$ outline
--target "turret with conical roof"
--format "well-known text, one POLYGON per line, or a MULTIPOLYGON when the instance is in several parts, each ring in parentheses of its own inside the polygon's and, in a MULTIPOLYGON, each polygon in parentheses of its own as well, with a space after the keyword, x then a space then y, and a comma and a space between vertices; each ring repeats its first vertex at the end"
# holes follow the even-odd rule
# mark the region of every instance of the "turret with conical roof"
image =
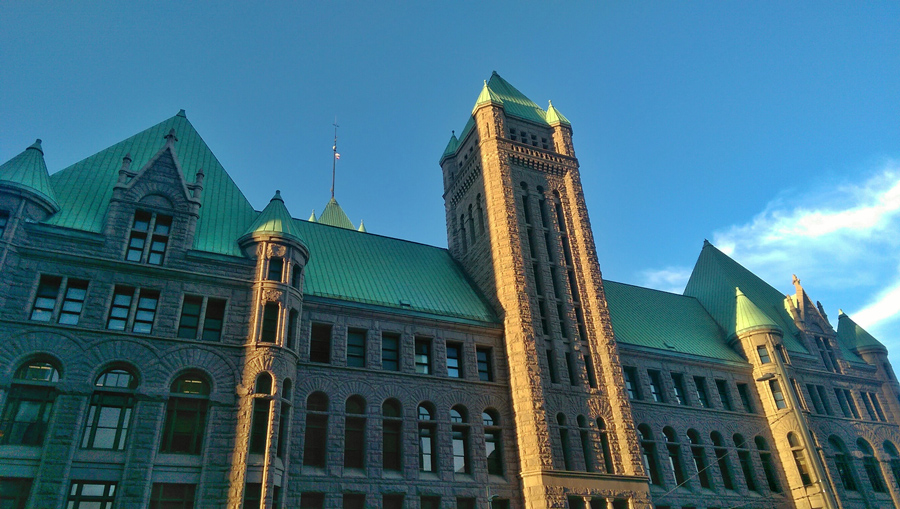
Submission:
POLYGON ((780 327, 757 306, 736 286, 735 334, 738 335, 759 329, 768 329, 781 331, 780 327))
POLYGON ((839 320, 837 334, 839 340, 850 349, 858 353, 865 350, 877 350, 882 351, 886 354, 887 350, 884 345, 841 310, 839 310, 839 320))
MULTIPOLYGON (((0 193, 5 196, 4 201, 10 200, 16 201, 15 197, 25 200, 28 205, 25 212, 25 217, 31 220, 40 221, 58 212, 60 208, 52 187, 41 144, 41 140, 37 139, 33 144, 11 159, 0 166, 0 193)), ((5 208, 15 209, 10 202, 5 208)))
POLYGON ((238 242, 243 243, 247 240, 259 236, 273 236, 282 237, 286 240, 290 240, 305 247, 299 231, 285 205, 278 189, 275 194, 268 204, 250 226, 238 242))

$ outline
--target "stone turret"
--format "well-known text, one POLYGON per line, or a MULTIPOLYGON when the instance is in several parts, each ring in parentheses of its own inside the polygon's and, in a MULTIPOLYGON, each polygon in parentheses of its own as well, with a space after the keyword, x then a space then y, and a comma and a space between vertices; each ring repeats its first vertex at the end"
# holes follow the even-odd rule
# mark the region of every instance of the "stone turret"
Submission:
POLYGON ((53 189, 51 185, 40 138, 22 152, 0 166, 0 210, 6 214, 7 223, 3 229, 11 235, 15 232, 19 220, 42 221, 51 216, 60 210, 53 189))

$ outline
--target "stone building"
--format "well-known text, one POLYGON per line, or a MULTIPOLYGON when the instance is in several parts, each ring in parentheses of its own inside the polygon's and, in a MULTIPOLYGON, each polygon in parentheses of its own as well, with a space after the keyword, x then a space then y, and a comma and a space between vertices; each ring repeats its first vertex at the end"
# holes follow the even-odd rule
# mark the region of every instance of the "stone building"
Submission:
POLYGON ((794 277, 794 291, 787 297, 706 242, 683 296, 602 280, 568 121, 552 104, 544 111, 495 73, 483 88, 460 136, 452 136, 441 158, 449 249, 380 236, 355 227, 333 198, 319 218, 293 219, 278 191, 261 212, 253 209, 182 112, 50 176, 39 141, 0 167, 0 507, 29 508, 482 508, 895 508, 900 500, 900 389, 882 345, 842 313, 835 328, 794 277))

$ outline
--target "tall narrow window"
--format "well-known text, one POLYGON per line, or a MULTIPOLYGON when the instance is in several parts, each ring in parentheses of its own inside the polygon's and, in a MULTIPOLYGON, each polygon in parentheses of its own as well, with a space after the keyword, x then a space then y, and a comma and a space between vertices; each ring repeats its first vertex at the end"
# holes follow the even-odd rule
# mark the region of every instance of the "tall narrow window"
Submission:
POLYGON ((151 290, 141 289, 139 292, 138 300, 132 331, 136 333, 141 333, 148 334, 152 332, 156 312, 159 300, 159 292, 151 290))
POLYGON ((768 445, 765 439, 758 435, 754 440, 767 482, 770 491, 774 493, 781 493, 781 488, 779 484, 774 462, 768 445))
POLYGON ((642 460, 643 460, 645 469, 650 477, 651 484, 661 486, 663 483, 659 471, 656 453, 656 447, 651 430, 647 424, 642 424, 638 426, 638 432, 641 443, 642 460))
POLYGON ((280 458, 284 458, 286 453, 291 419, 292 399, 292 383, 290 379, 286 379, 283 383, 282 396, 278 428, 278 436, 276 446, 276 456, 280 458))
POLYGON ((185 374, 177 378, 170 387, 170 394, 166 409, 166 415, 160 452, 167 453, 200 454, 205 433, 206 418, 210 389, 209 384, 203 375, 194 372, 185 374))
POLYGON ((561 448, 563 455, 563 464, 564 470, 572 470, 572 462, 570 445, 569 440, 569 432, 565 415, 560 412, 557 416, 557 421, 561 448))
POLYGON ((447 371, 448 377, 455 378, 462 378, 463 375, 461 359, 462 345, 457 343, 447 343, 446 348, 446 353, 447 371))
POLYGON ((110 482, 73 481, 69 490, 69 494, 67 500, 67 509, 111 509, 115 500, 116 488, 116 483, 110 482))
POLYGON ((135 290, 133 287, 120 286, 116 285, 114 292, 107 323, 107 329, 113 330, 124 331, 126 327, 135 290))
POLYGON ((642 399, 637 381, 637 372, 635 367, 623 367, 623 373, 625 386, 628 397, 633 400, 638 400, 642 399))
POLYGON ((455 474, 471 474, 471 465, 469 449, 469 429, 466 409, 460 406, 456 406, 450 409, 451 433, 454 470, 455 474))
POLYGON ((347 366, 352 367, 365 367, 366 359, 366 336, 367 332, 364 330, 349 329, 347 336, 347 366))
POLYGON ((842 389, 847 401, 850 411, 854 418, 859 419, 860 415, 859 410, 856 404, 852 394, 850 390, 846 389, 842 389))
POLYGON ((196 484, 182 484, 154 483, 152 486, 149 509, 194 509, 195 497, 196 484))
POLYGON ((745 383, 739 383, 736 385, 742 403, 743 409, 748 413, 754 413, 754 408, 752 402, 748 385, 745 383))
POLYGON ((605 469, 604 472, 610 474, 614 473, 613 468, 612 457, 608 432, 604 419, 597 417, 597 423, 603 456, 603 464, 605 469))
POLYGON ((764 345, 757 345, 757 351, 761 364, 767 364, 771 362, 771 359, 767 347, 764 345))
POLYGON ((203 301, 203 297, 197 296, 185 295, 184 297, 177 335, 179 338, 190 339, 196 339, 200 325, 200 318, 203 301))
POLYGON ((487 462, 487 466, 488 474, 502 476, 504 472, 503 465, 502 444, 502 440, 499 417, 496 411, 492 409, 486 409, 482 415, 485 437, 485 455, 487 462))
POLYGON ((202 332, 201 339, 205 341, 219 341, 223 330, 226 301, 222 299, 209 298, 207 300, 202 332))
POLYGON ((748 490, 753 491, 757 491, 757 490, 749 449, 742 435, 738 434, 733 435, 734 444, 737 450, 738 457, 744 477, 748 490))
POLYGON ((59 314, 58 323, 68 325, 76 325, 78 322, 83 309, 88 285, 88 281, 69 278, 66 283, 66 287, 63 298, 63 302, 59 314))
POLYGON ((329 401, 327 395, 321 392, 314 392, 307 398, 306 411, 306 433, 304 439, 303 465, 307 466, 324 468, 326 464, 326 455, 328 439, 328 411, 329 401))
POLYGON ((247 482, 245 486, 243 504, 242 508, 251 509, 260 507, 263 501, 262 484, 260 483, 251 483, 247 482))
POLYGON ((402 414, 400 402, 395 399, 389 399, 384 402, 382 406, 383 446, 383 468, 386 470, 397 471, 402 471, 402 414))
POLYGON ((431 359, 431 340, 427 338, 415 338, 415 372, 421 374, 429 374, 432 372, 431 359))
POLYGON ((280 305, 275 302, 268 302, 264 305, 260 336, 260 342, 273 343, 277 340, 280 305))
POLYGON ((149 212, 137 210, 135 213, 128 245, 126 252, 126 260, 131 261, 140 262, 143 256, 143 252, 146 245, 147 235, 152 218, 152 216, 149 212))
POLYGON ((889 457, 889 462, 888 462, 894 481, 900 486, 900 454, 895 446, 889 441, 885 441, 883 445, 885 451, 889 457))
POLYGON ((684 378, 683 374, 677 373, 672 373, 671 375, 673 383, 674 393, 675 391, 676 401, 681 405, 687 405, 687 399, 684 378))
POLYGON ((301 288, 302 274, 302 270, 300 264, 293 264, 291 271, 291 286, 298 290, 301 288))
POLYGON ((659 371, 649 370, 648 373, 650 384, 651 395, 654 401, 659 402, 665 402, 665 399, 659 371))
POLYGON ((0 240, 4 235, 8 225, 9 219, 9 213, 6 211, 0 211, 0 240))
POLYGON ((42 275, 39 283, 38 288, 32 308, 30 319, 36 321, 44 321, 46 322, 51 320, 62 281, 62 277, 42 275))
POLYGON ((812 481, 806 456, 805 451, 794 433, 790 432, 787 436, 788 440, 798 473, 804 486, 808 486, 812 485, 812 481))
POLYGON ((289 349, 293 349, 295 344, 295 339, 297 335, 297 330, 299 319, 299 311, 296 309, 291 309, 289 312, 288 325, 286 333, 286 339, 285 346, 289 349))
POLYGON ((436 451, 434 413, 430 405, 423 403, 418 406, 417 414, 418 424, 419 448, 419 469, 423 472, 437 472, 436 451))
POLYGON ((707 408, 711 407, 707 391, 706 380, 704 377, 700 377, 694 376, 694 382, 696 389, 696 393, 698 401, 702 407, 707 408))
POLYGON ((862 455, 864 468, 873 490, 877 493, 886 493, 887 489, 878 460, 874 457, 874 451, 867 441, 862 438, 857 438, 857 446, 862 455))
POLYGON ((663 431, 666 441, 666 446, 668 454, 670 467, 676 482, 678 486, 684 485, 686 482, 681 455, 681 448, 676 436, 674 429, 670 427, 666 427, 663 431))
POLYGON ((730 394, 728 388, 726 380, 718 379, 715 382, 721 405, 724 410, 732 411, 734 409, 730 394))
POLYGON ((253 400, 253 406, 249 442, 249 454, 266 454, 267 440, 269 432, 269 426, 271 403, 268 399, 262 398, 257 398, 253 400))
POLYGON ((578 385, 579 381, 575 368, 575 363, 571 352, 565 352, 565 358, 568 376, 570 381, 570 385, 578 385))
POLYGON ((773 398, 774 403, 777 409, 782 409, 786 408, 786 404, 784 396, 779 382, 773 379, 769 381, 770 388, 773 398))
MULTIPOLYGON (((32 487, 33 479, 27 478, 20 478, 0 477, 0 507, 11 509, 25 509, 32 487)), ((0 235, 2 235, 2 228, 0 228, 0 235)))
POLYGON ((711 483, 706 461, 706 455, 699 433, 693 429, 689 429, 687 434, 690 444, 691 455, 695 469, 697 477, 700 483, 701 487, 711 489, 711 483))
POLYGON ((583 356, 584 361, 589 384, 589 387, 593 388, 597 388, 597 381, 591 357, 589 353, 585 353, 583 356))
POLYGON ((165 259, 172 223, 172 217, 167 215, 151 213, 146 211, 139 210, 135 213, 125 257, 129 261, 140 262, 146 260, 147 264, 161 265, 165 259), (148 235, 150 241, 148 246, 148 235), (145 259, 145 250, 147 251, 145 259))
POLYGON ((59 370, 53 363, 37 359, 22 364, 15 373, 6 400, 6 404, 0 424, 0 444, 40 446, 43 442, 56 394, 55 385, 59 380, 59 370))
POLYGON ((838 388, 834 388, 833 390, 842 412, 843 416, 848 418, 852 418, 852 414, 845 394, 842 389, 838 388))
POLYGON ((831 436, 828 441, 834 455, 835 466, 844 489, 848 491, 858 491, 850 457, 843 442, 837 436, 831 436))
POLYGON ((316 323, 311 324, 310 349, 310 361, 318 363, 330 363, 331 359, 331 343, 332 327, 330 324, 316 323))
POLYGON ((101 374, 95 381, 96 389, 92 396, 82 440, 81 447, 86 448, 123 450, 128 434, 132 412, 135 404, 134 390, 137 386, 137 380, 129 371, 122 369, 110 369, 101 374))
POLYGON ((590 429, 584 416, 578 415, 577 420, 580 443, 585 466, 585 471, 588 472, 595 471, 595 458, 590 429))
POLYGON ((400 366, 399 361, 400 357, 399 353, 400 343, 400 339, 399 335, 386 333, 382 333, 382 369, 388 371, 400 371, 400 366))
POLYGON ((365 441, 366 425, 366 403, 364 399, 357 395, 348 398, 345 408, 346 418, 344 444, 344 467, 360 469, 365 468, 365 459, 366 445, 365 441))
POLYGON ((549 375, 551 383, 559 383, 559 378, 557 366, 557 361, 555 351, 552 347, 547 350, 547 359, 549 375))
POLYGON ((813 407, 816 413, 820 414, 824 414, 825 412, 821 399, 818 392, 813 384, 806 384, 807 391, 813 404, 813 407))
POLYGON ((834 415, 830 401, 828 399, 826 391, 824 386, 818 385, 817 384, 816 389, 825 411, 826 415, 834 415))
POLYGON ((476 349, 477 363, 479 378, 482 381, 492 382, 494 379, 493 369, 492 352, 491 348, 479 347, 476 349))
POLYGON ((282 281, 283 266, 284 264, 283 259, 278 257, 270 258, 268 264, 267 280, 274 281, 282 281))
POLYGON ((721 436, 718 432, 713 431, 710 436, 714 447, 714 451, 722 479, 724 487, 729 490, 734 490, 734 483, 728 457, 728 451, 725 447, 721 436))
POLYGON ((172 221, 172 217, 159 214, 157 214, 154 222, 153 234, 147 259, 147 263, 157 265, 161 265, 164 260, 169 238, 172 221))

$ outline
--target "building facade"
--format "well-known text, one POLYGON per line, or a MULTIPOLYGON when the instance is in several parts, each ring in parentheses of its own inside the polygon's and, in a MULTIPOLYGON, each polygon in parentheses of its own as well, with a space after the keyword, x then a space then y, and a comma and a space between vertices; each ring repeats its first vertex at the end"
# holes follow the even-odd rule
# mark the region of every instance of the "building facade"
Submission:
POLYGON ((495 73, 483 88, 460 136, 453 135, 441 158, 448 250, 380 236, 355 227, 333 197, 319 218, 294 219, 278 192, 260 212, 251 206, 182 112, 52 175, 45 165, 40 140, 0 167, 0 454, 0 507, 23 508, 482 508, 867 508, 900 506, 900 389, 882 344, 841 312, 836 329, 794 276, 794 291, 787 297, 706 242, 683 295, 602 280, 569 122, 552 104, 543 110, 495 73))

